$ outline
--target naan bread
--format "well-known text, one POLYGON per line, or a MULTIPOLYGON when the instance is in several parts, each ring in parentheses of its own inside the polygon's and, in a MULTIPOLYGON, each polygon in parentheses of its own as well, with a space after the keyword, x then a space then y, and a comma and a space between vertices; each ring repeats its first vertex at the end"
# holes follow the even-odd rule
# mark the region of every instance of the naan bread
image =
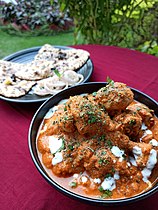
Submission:
POLYGON ((75 70, 76 70, 84 65, 90 56, 89 52, 86 51, 81 49, 62 49, 56 48, 48 44, 46 44, 40 49, 38 53, 35 57, 35 60, 43 60, 52 61, 54 62, 54 66, 53 67, 58 69, 58 71, 75 70))
POLYGON ((21 70, 19 70, 19 71, 15 73, 15 76, 21 79, 27 80, 34 81, 46 78, 52 76, 53 74, 52 67, 53 69, 53 62, 49 61, 41 60, 37 60, 39 61, 33 61, 30 63, 24 64, 21 66, 21 70))
POLYGON ((53 69, 57 69, 61 74, 64 72, 68 70, 74 70, 72 71, 79 69, 86 62, 89 57, 89 53, 87 51, 78 49, 63 50, 58 48, 52 47, 51 45, 45 44, 39 51, 32 62, 27 64, 23 64, 21 67, 21 70, 16 72, 15 76, 21 79, 29 80, 34 81, 42 79, 47 78, 54 75, 53 69))
POLYGON ((11 76, 15 74, 15 72, 19 71, 20 67, 20 64, 18 63, 16 63, 8 61, 0 60, 0 82, 3 82, 4 81, 6 77, 13 77, 11 76))
POLYGON ((17 79, 14 81, 9 77, 7 78, 2 82, 4 83, 0 83, 0 95, 2 95, 6 97, 12 98, 16 98, 24 95, 31 89, 34 84, 35 86, 35 82, 34 81, 30 81, 17 79))

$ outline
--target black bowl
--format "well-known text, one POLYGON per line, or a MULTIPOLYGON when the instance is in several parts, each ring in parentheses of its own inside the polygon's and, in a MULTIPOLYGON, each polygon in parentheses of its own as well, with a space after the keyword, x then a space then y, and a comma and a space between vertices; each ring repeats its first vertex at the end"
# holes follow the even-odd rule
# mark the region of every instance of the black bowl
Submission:
MULTIPOLYGON (((87 83, 74 86, 63 91, 50 98, 42 104, 35 114, 30 125, 29 132, 28 141, 30 153, 33 161, 36 167, 40 173, 46 180, 49 184, 56 188, 59 191, 70 197, 90 204, 94 204, 108 206, 125 204, 133 202, 138 201, 147 197, 150 196, 158 191, 158 184, 154 185, 152 188, 147 191, 133 197, 129 198, 115 200, 111 200, 95 199, 84 196, 79 195, 68 190, 64 188, 54 181, 48 176, 41 163, 38 157, 36 146, 36 141, 35 141, 39 127, 45 115, 48 111, 49 109, 58 104, 61 100, 69 98, 71 96, 80 94, 85 93, 91 93, 96 91, 107 84, 108 83, 98 82, 93 82, 91 83, 87 83)), ((131 88, 131 89, 134 93, 134 98, 138 101, 143 103, 155 111, 155 115, 158 117, 158 103, 154 100, 145 94, 135 89, 131 88)))

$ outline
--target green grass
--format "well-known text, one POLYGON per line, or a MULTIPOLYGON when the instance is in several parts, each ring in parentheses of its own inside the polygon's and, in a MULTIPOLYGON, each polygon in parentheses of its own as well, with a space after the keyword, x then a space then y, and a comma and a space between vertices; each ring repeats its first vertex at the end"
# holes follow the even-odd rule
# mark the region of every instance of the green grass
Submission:
POLYGON ((73 32, 71 32, 62 33, 55 35, 51 36, 47 36, 25 37, 13 35, 10 35, 5 32, 1 30, 0 31, 0 59, 1 59, 8 55, 18 51, 24 49, 36 46, 41 46, 47 43, 53 45, 65 45, 63 46, 69 45, 73 45, 74 41, 73 32))

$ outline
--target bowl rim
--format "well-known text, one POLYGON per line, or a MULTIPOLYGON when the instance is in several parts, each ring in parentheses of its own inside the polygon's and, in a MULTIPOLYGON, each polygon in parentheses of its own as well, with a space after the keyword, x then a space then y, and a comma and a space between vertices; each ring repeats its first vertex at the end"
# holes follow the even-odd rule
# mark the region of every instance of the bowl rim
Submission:
MULTIPOLYGON (((40 162, 38 155, 37 155, 38 161, 37 160, 35 157, 32 145, 32 132, 33 132, 32 128, 42 109, 44 109, 47 104, 51 103, 51 101, 61 95, 74 89, 79 88, 81 87, 79 86, 85 86, 102 85, 107 85, 107 82, 87 82, 89 83, 84 83, 76 85, 72 87, 70 87, 60 92, 53 96, 52 96, 48 99, 38 108, 33 117, 30 124, 28 134, 28 145, 31 157, 35 166, 40 173, 49 184, 62 193, 71 198, 76 199, 89 204, 109 206, 113 205, 117 205, 128 204, 134 202, 139 201, 148 197, 152 195, 158 191, 158 183, 157 183, 151 188, 149 190, 142 193, 136 195, 132 197, 119 199, 102 199, 83 196, 67 189, 63 187, 56 182, 47 175, 47 173, 43 167, 39 165, 38 160, 40 162)), ((157 116, 158 114, 158 102, 156 101, 148 95, 134 88, 128 86, 131 90, 137 93, 146 98, 157 106, 157 116)), ((43 116, 47 113, 49 109, 48 108, 44 115, 43 116)), ((37 149, 36 148, 36 153, 37 153, 37 149)), ((55 104, 51 106, 51 107, 55 105, 55 104)), ((41 119, 40 122, 41 124, 41 119)))

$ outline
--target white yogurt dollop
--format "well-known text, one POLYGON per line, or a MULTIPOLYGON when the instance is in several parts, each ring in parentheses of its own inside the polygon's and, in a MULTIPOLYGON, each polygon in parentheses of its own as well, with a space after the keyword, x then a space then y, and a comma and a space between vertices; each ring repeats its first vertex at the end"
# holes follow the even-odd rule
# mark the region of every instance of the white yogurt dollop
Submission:
POLYGON ((124 158, 123 156, 124 154, 124 150, 122 150, 118 147, 117 146, 113 146, 111 149, 111 151, 113 154, 114 155, 119 158, 120 163, 124 158))
POLYGON ((105 178, 101 185, 101 186, 103 189, 104 190, 110 190, 111 191, 116 188, 116 186, 115 179, 112 177, 107 177, 109 178, 105 178))
POLYGON ((143 181, 147 183, 148 182, 149 182, 148 178, 149 178, 151 174, 153 169, 157 162, 157 151, 153 149, 151 149, 147 164, 146 165, 146 166, 141 172, 143 176, 143 181))
POLYGON ((61 162, 62 162, 63 158, 62 152, 57 152, 52 160, 52 165, 55 165, 61 162))
POLYGON ((52 154, 54 154, 61 148, 63 144, 63 140, 55 136, 49 136, 49 147, 52 154))

